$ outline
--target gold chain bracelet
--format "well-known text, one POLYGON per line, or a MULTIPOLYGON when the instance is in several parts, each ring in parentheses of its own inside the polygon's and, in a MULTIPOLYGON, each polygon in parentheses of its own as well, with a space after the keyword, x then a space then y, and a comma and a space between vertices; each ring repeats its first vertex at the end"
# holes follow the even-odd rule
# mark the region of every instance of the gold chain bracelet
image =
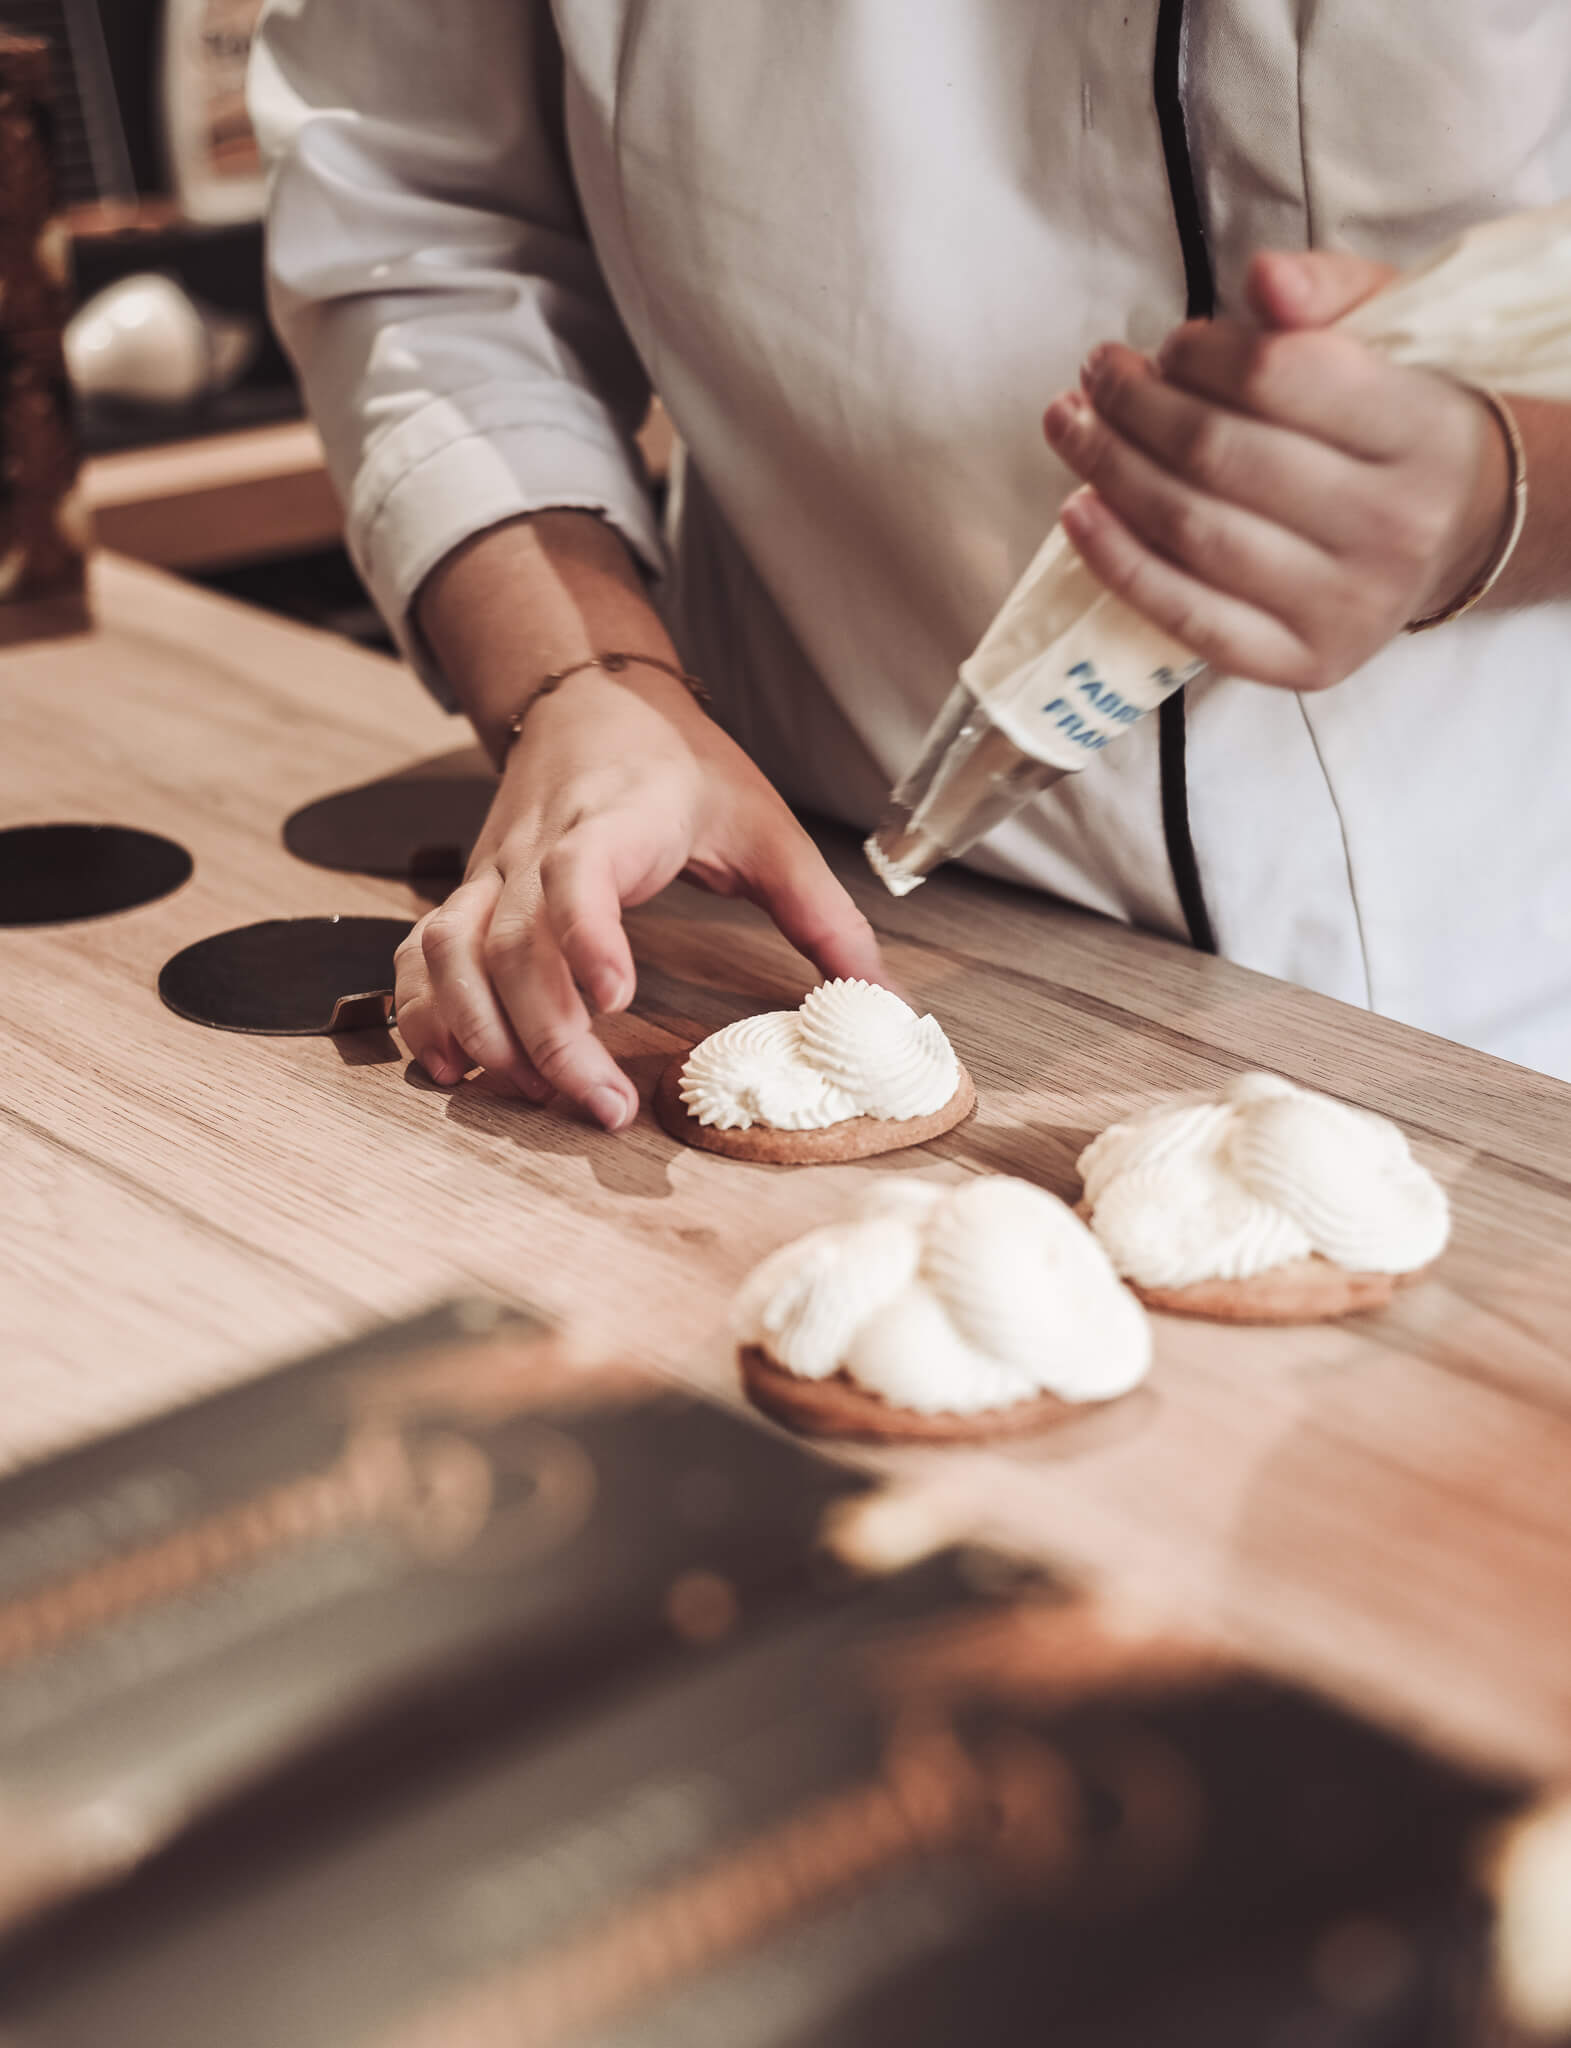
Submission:
POLYGON ((712 699, 702 681, 676 664, 652 655, 627 651, 610 651, 591 656, 546 675, 521 707, 508 720, 496 762, 499 770, 504 766, 513 746, 519 737, 528 714, 541 699, 551 694, 570 678, 584 671, 595 669, 616 677, 633 665, 653 668, 680 682, 699 705, 708 706, 712 699))

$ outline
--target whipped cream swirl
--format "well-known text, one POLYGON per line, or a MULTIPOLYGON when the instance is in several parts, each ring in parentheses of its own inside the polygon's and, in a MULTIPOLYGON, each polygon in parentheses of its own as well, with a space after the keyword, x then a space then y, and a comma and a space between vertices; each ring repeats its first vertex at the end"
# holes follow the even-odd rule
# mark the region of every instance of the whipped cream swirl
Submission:
POLYGON ((1146 1316, 1086 1227, 1058 1199, 1024 1181, 995 1175, 945 1187, 911 1176, 884 1176, 870 1188, 849 1220, 815 1229, 766 1258, 742 1285, 732 1320, 738 1342, 756 1346, 786 1370, 812 1380, 841 1372, 893 1404, 928 1413, 970 1414, 1011 1405, 1048 1392, 1075 1404, 1111 1398, 1132 1389, 1150 1368, 1151 1338, 1146 1316))
POLYGON ((917 1015, 893 992, 862 980, 839 979, 813 989, 796 1012, 767 1012, 732 1024, 699 1043, 686 1062, 681 1079, 680 1098, 699 1123, 728 1130, 761 1125, 788 1131, 816 1130, 860 1116, 898 1120, 931 1115, 949 1103, 959 1084, 959 1061, 935 1018, 917 1015))
POLYGON ((1119 1271, 1143 1286, 1173 1288, 1209 1279, 1241 1280, 1314 1253, 1350 1271, 1399 1273, 1414 1270, 1437 1258, 1449 1235, 1449 1209, 1443 1189, 1415 1159, 1397 1125, 1267 1073, 1248 1073, 1235 1079, 1220 1097, 1183 1097, 1108 1128, 1078 1160, 1095 1233, 1119 1271))

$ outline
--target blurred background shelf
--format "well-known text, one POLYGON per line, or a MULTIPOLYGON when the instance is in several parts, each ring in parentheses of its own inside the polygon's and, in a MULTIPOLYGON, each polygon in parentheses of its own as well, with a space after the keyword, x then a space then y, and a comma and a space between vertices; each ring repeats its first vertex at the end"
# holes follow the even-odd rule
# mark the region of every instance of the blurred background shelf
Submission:
MULTIPOLYGON (((73 428, 84 459, 82 484, 101 546, 368 645, 392 648, 342 544, 342 512, 289 364, 266 320, 263 223, 254 218, 192 218, 176 188, 159 67, 165 0, 0 0, 0 23, 43 38, 52 52, 56 186, 79 306, 148 273, 171 280, 203 311, 254 328, 253 358, 238 381, 181 404, 134 402, 77 391, 73 428)), ((656 403, 638 439, 657 500, 662 496, 674 449, 669 421, 656 403)), ((214 0, 213 27, 247 34, 257 11, 255 0, 214 0)))
POLYGON ((155 566, 188 572, 333 547, 341 535, 342 513, 326 471, 317 431, 307 421, 298 420, 238 431, 126 449, 90 458, 82 477, 100 543, 155 566))
MULTIPOLYGON (((93 456, 83 466, 83 485, 100 544, 128 557, 180 573, 206 586, 387 652, 393 646, 342 545, 342 515, 314 426, 295 418, 245 429, 122 448, 93 456)), ((657 401, 637 438, 656 493, 663 489, 673 455, 674 438, 668 417, 657 401)))

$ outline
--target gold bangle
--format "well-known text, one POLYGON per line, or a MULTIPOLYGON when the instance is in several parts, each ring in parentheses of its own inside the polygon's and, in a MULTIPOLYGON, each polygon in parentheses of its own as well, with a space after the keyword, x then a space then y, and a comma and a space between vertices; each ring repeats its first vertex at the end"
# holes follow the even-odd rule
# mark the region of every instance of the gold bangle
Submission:
POLYGON ((655 656, 629 651, 610 651, 591 656, 545 676, 519 709, 509 718, 496 760, 498 771, 503 767, 530 711, 541 699, 552 693, 571 677, 588 670, 595 669, 617 677, 629 667, 637 665, 654 668, 680 682, 699 704, 707 707, 712 700, 703 682, 676 664, 655 656))
POLYGON ((1514 554, 1523 531, 1527 514, 1528 486, 1526 452, 1519 426, 1505 398, 1491 387, 1469 386, 1489 406, 1505 433, 1508 451, 1512 509, 1503 537, 1483 574, 1449 607, 1406 624, 1404 631, 1410 635, 1449 623, 1471 610, 1495 587, 1514 554))

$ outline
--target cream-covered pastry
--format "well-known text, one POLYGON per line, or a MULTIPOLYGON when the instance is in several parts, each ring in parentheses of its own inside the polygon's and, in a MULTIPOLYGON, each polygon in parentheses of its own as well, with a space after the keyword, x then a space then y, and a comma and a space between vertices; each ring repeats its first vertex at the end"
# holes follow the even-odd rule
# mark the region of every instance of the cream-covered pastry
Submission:
POLYGON ((918 1015, 893 992, 862 980, 841 979, 824 983, 810 992, 797 1011, 764 1013, 730 1025, 699 1043, 683 1067, 679 1097, 699 1124, 741 1131, 758 1124, 786 1131, 815 1131, 863 1115, 886 1121, 930 1116, 950 1102, 960 1082, 959 1062, 936 1018, 918 1015))
POLYGON ((1450 1213, 1443 1189, 1413 1157, 1404 1134, 1391 1122, 1269 1074, 1249 1073, 1236 1078, 1219 1097, 1183 1097, 1110 1127, 1083 1152, 1078 1163, 1093 1230, 1119 1272, 1142 1287, 1174 1289, 1213 1279, 1244 1280, 1314 1253, 1349 1272, 1394 1274, 1413 1271, 1436 1258, 1447 1240, 1450 1213))
POLYGON ((1143 1379, 1151 1361, 1148 1319, 1085 1226, 1054 1196, 1021 1180, 993 1175, 946 1187, 903 1175, 875 1182, 849 1220, 815 1229, 766 1258, 743 1283, 733 1316, 736 1338, 802 1379, 823 1380, 838 1372, 893 1404, 929 1414, 975 1414, 1052 1393, 1068 1403, 1091 1402, 1123 1394, 1143 1379))

